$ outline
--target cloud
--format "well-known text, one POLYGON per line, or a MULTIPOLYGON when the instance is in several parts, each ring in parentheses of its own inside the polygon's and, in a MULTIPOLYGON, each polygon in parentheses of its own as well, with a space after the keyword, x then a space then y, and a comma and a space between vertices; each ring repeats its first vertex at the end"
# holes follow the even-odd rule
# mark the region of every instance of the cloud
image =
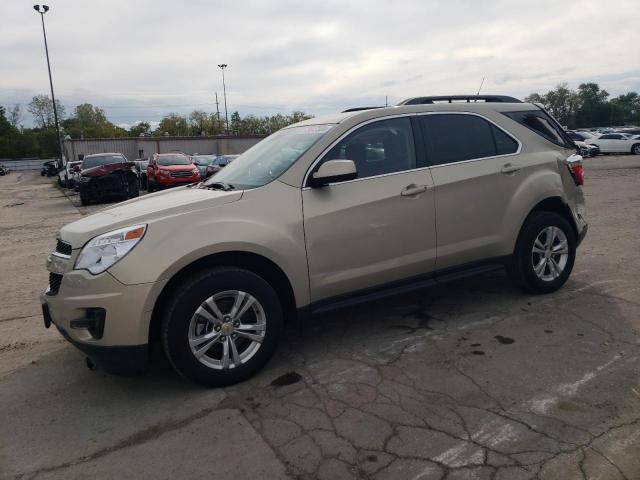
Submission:
MULTIPOLYGON (((69 111, 83 101, 102 107, 113 122, 130 125, 139 120, 156 121, 169 112, 187 113, 196 108, 215 112, 215 91, 223 108, 221 74, 216 64, 226 62, 228 110, 261 115, 301 109, 316 115, 359 105, 381 105, 388 95, 390 103, 415 95, 475 92, 484 76, 483 92, 523 97, 534 91, 543 92, 564 81, 571 86, 594 79, 613 95, 640 88, 640 58, 632 49, 640 43, 640 31, 637 27, 637 0, 619 0, 602 21, 602 1, 586 0, 559 4, 555 1, 473 0, 405 0, 386 2, 325 0, 320 2, 246 0, 242 2, 197 0, 178 2, 166 0, 93 0, 89 2, 57 0, 45 16, 56 92, 69 111)), ((27 103, 34 94, 49 92, 39 19, 29 4, 15 0, 3 0, 0 45, 3 72, 0 76, 0 104, 27 103)))

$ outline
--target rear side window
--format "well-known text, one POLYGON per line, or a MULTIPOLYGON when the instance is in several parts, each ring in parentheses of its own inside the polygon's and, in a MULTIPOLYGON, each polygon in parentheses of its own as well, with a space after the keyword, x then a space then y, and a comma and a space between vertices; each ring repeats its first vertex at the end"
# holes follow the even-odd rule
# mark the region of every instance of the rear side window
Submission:
POLYGON ((515 153, 518 148, 518 144, 513 138, 497 127, 479 116, 463 114, 432 114, 419 116, 426 142, 428 160, 431 165, 438 165, 468 160, 515 153))
POLYGON ((503 114, 505 115, 550 141, 562 147, 568 146, 564 135, 560 127, 556 126, 549 116, 541 110, 530 110, 532 111, 506 112, 503 114))

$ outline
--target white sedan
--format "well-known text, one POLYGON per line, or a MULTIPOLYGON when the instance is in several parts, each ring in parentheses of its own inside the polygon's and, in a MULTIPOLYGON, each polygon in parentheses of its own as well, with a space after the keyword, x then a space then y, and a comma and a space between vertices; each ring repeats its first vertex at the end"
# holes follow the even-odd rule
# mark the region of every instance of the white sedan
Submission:
POLYGON ((594 139, 585 140, 589 145, 597 145, 602 153, 631 153, 640 155, 640 140, 639 136, 633 136, 622 133, 606 133, 594 139))

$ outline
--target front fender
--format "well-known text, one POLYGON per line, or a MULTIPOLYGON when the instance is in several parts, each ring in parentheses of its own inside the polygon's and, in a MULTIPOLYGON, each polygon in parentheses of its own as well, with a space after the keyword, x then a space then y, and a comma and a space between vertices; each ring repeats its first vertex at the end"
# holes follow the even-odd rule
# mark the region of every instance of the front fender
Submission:
POLYGON ((213 254, 229 252, 246 252, 263 256, 280 267, 290 281, 298 305, 308 304, 308 277, 302 218, 300 190, 275 181, 268 186, 244 193, 241 200, 192 213, 149 222, 146 237, 124 258, 108 271, 123 284, 132 284, 156 282, 165 283, 184 267, 213 254))

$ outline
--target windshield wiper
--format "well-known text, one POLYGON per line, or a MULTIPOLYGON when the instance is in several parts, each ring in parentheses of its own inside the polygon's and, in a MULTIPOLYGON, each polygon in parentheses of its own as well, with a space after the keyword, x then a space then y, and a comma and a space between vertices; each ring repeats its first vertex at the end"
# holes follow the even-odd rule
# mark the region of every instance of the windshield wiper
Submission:
POLYGON ((233 190, 235 187, 231 184, 230 184, 218 181, 220 182, 215 182, 208 184, 202 184, 200 188, 204 188, 220 190, 227 191, 233 190))

